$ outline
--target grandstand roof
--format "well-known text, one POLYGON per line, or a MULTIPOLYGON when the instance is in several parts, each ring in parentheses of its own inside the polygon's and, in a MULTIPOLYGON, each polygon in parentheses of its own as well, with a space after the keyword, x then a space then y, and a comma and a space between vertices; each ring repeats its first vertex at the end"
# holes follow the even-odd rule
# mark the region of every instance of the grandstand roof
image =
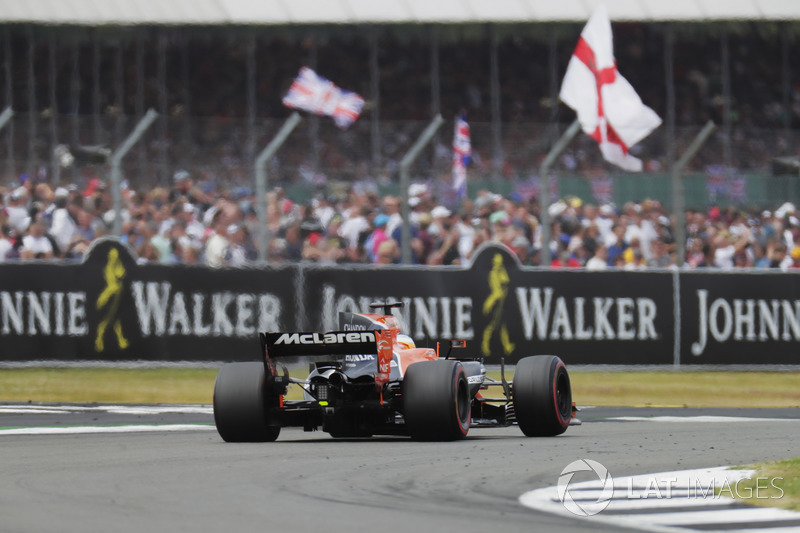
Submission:
MULTIPOLYGON (((440 23, 584 21, 588 18, 599 0, 363 0, 0 0, 0 21, 51 24, 97 25, 134 25, 139 24, 254 25, 402 23, 440 23)), ((621 21, 669 21, 752 20, 800 20, 800 0, 605 0, 612 20, 621 21)))

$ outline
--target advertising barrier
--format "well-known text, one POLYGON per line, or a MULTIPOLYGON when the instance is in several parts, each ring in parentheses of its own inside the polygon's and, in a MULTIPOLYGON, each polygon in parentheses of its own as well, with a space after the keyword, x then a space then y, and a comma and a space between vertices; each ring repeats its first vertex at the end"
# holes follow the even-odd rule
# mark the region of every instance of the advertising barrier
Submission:
POLYGON ((514 363, 521 357, 538 354, 557 354, 569 364, 800 364, 800 277, 795 274, 711 273, 659 271, 609 271, 547 270, 522 267, 509 249, 499 245, 484 245, 466 267, 417 267, 324 266, 303 264, 237 269, 139 264, 129 248, 111 239, 96 242, 82 264, 30 263, 0 264, 0 361, 60 360, 69 361, 217 361, 256 360, 259 356, 258 332, 337 330, 339 312, 370 312, 369 304, 400 300, 406 305, 394 311, 404 328, 421 347, 442 339, 463 339, 469 341, 464 355, 485 357, 486 364, 514 363))

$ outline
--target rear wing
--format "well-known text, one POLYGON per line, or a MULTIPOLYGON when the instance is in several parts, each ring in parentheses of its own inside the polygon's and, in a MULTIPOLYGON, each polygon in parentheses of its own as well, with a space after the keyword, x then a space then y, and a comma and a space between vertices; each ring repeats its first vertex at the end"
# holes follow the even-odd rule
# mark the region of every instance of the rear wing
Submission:
POLYGON ((274 359, 305 358, 335 360, 343 360, 348 355, 377 355, 377 361, 375 379, 379 387, 389 381, 390 366, 393 356, 392 343, 392 332, 387 330, 356 331, 310 332, 259 333, 266 367, 269 374, 276 375, 274 359))
POLYGON ((260 333, 262 345, 270 358, 309 357, 334 356, 342 356, 356 354, 378 354, 377 342, 379 331, 373 330, 369 331, 342 331, 322 333, 310 332, 260 333))

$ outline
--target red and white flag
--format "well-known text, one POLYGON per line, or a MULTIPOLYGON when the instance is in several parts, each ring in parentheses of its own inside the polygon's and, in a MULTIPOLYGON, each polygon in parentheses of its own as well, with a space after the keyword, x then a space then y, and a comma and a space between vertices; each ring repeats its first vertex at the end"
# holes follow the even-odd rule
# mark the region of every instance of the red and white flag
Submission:
POLYGON ((574 53, 568 65, 560 93, 561 100, 576 112, 583 131, 597 140, 604 159, 628 171, 642 171, 642 162, 629 154, 629 149, 644 138, 661 124, 661 120, 655 112, 644 104, 629 82, 619 74, 613 52, 613 39, 609 17, 605 5, 600 3, 583 30, 574 53))
POLYGON ((358 117, 364 105, 364 100, 360 95, 340 88, 333 83, 307 67, 302 67, 282 101, 285 106, 305 110, 320 115, 326 115, 333 118, 337 126, 343 129, 349 127, 358 117))

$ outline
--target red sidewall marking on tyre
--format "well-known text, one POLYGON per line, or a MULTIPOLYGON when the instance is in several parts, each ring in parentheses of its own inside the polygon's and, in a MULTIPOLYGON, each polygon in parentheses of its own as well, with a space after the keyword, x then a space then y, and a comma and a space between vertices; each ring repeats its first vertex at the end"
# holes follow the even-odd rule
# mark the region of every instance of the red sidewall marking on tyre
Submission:
POLYGON ((459 368, 454 377, 455 377, 454 388, 456 393, 455 395, 454 402, 455 412, 459 428, 463 436, 468 434, 471 421, 471 411, 467 410, 466 423, 462 424, 460 413, 459 404, 460 397, 459 378, 463 375, 466 381, 466 375, 463 368, 459 368))
POLYGON ((554 406, 560 425, 563 427, 567 425, 568 421, 563 418, 561 413, 558 401, 557 394, 559 372, 561 368, 565 368, 565 364, 559 360, 557 363, 554 374, 551 376, 553 380, 552 386, 552 390, 554 406))

